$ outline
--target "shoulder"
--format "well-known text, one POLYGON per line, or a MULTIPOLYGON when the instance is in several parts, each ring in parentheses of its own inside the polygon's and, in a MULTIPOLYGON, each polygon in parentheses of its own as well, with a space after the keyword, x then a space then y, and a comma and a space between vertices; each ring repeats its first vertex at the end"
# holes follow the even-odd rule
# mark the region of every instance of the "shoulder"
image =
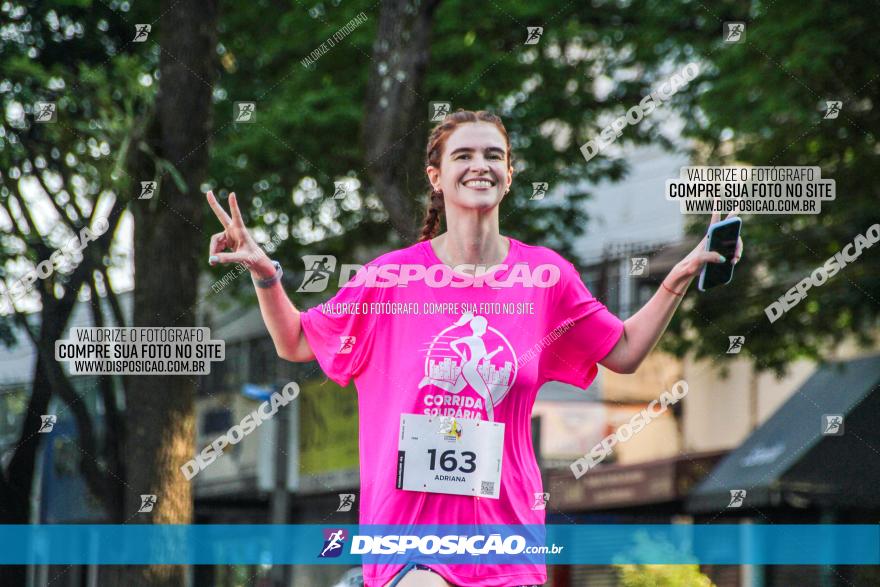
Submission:
POLYGON ((520 261, 525 261, 531 266, 535 266, 545 264, 549 264, 558 267, 561 273, 577 272, 573 263, 551 248, 543 246, 524 243, 511 238, 512 241, 518 246, 520 253, 520 261))
POLYGON ((397 249, 381 254, 365 264, 365 266, 373 266, 393 264, 413 263, 422 261, 425 257, 424 246, 425 242, 417 242, 415 244, 397 249))
POLYGON ((548 247, 517 242, 521 253, 517 262, 526 262, 533 272, 537 271, 550 277, 552 284, 548 289, 548 293, 556 299, 561 300, 569 296, 584 292, 589 294, 580 272, 572 262, 556 251, 548 247))

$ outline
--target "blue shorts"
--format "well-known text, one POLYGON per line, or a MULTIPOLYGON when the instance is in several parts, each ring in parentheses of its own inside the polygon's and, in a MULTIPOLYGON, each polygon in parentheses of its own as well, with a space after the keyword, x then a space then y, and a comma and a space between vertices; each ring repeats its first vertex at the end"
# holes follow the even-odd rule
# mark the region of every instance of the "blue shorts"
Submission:
MULTIPOLYGON (((409 571, 414 569, 421 570, 425 570, 436 573, 434 570, 424 565, 416 563, 410 563, 406 565, 401 571, 387 587, 395 587, 409 571)), ((522 585, 521 587, 542 587, 537 585, 522 585)))

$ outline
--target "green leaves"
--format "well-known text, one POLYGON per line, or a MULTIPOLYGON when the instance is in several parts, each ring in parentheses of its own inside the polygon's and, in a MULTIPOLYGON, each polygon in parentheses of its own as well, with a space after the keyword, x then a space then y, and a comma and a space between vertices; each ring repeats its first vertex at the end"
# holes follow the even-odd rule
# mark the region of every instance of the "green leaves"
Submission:
MULTIPOLYGON (((703 142, 709 155, 695 164, 819 165, 823 176, 836 180, 837 200, 823 205, 821 215, 758 215, 744 218, 743 234, 746 250, 731 285, 705 294, 692 291, 693 310, 678 313, 662 344, 679 353, 691 351, 701 358, 724 359, 720 334, 747 335, 743 355, 760 369, 780 372, 798 356, 819 356, 847 337, 876 338, 880 295, 880 250, 870 249, 822 286, 811 290, 807 298, 770 326, 762 309, 812 272, 839 248, 880 220, 875 144, 878 130, 877 87, 872 69, 880 54, 877 45, 869 41, 872 25, 865 16, 871 4, 864 2, 830 6, 785 0, 762 5, 763 12, 755 17, 737 13, 734 4, 725 5, 694 28, 694 15, 700 10, 687 2, 664 2, 661 10, 654 1, 633 2, 631 14, 635 24, 627 40, 634 43, 664 37, 679 50, 689 50, 712 67, 703 92, 687 96, 688 106, 679 111, 687 122, 686 134, 703 142), (732 46, 720 45, 721 23, 726 20, 747 21, 746 43, 732 46), (826 100, 843 100, 843 110, 837 119, 823 120, 826 100), (724 140, 723 129, 733 129, 733 139, 724 140)), ((697 217, 691 235, 703 234, 703 217, 697 217)), ((640 53, 648 65, 647 52, 640 53)))

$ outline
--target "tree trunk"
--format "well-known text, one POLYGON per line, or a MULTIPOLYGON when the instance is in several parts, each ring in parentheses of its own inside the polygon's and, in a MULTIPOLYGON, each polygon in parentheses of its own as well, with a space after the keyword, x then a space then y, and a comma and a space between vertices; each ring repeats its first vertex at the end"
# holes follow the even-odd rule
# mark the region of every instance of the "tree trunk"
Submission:
POLYGON ((363 136, 368 173, 374 190, 390 216, 390 222, 404 243, 409 244, 415 242, 427 192, 424 168, 424 137, 430 124, 428 115, 429 101, 443 101, 444 97, 425 97, 420 94, 430 53, 430 34, 434 11, 441 0, 388 0, 381 3, 376 40, 373 47, 372 64, 367 88, 363 136))
MULTIPOLYGON (((36 456, 42 435, 34 434, 40 425, 40 414, 46 414, 51 394, 50 387, 43 368, 42 360, 38 357, 34 377, 32 393, 24 419, 22 439, 13 456, 4 479, 0 480, 0 519, 0 524, 28 524, 31 510, 30 502, 36 456)), ((25 586, 27 566, 22 565, 0 566, 0 585, 25 586)), ((0 478, 4 476, 0 470, 0 478)))
MULTIPOLYGON (((155 155, 175 167, 186 186, 183 190, 165 170, 159 177, 158 191, 152 199, 132 201, 135 230, 134 244, 135 276, 133 327, 174 327, 193 326, 197 292, 197 276, 207 253, 200 248, 204 237, 201 228, 206 203, 200 187, 207 173, 215 60, 217 0, 163 0, 160 13, 164 15, 159 27, 160 63, 160 83, 152 132, 147 132, 147 142, 155 155)), ((128 376, 126 388, 127 427, 124 452, 127 465, 126 508, 130 523, 185 524, 192 522, 193 502, 190 482, 183 477, 179 467, 193 455, 195 378, 185 376, 128 376), (153 494, 158 497, 152 513, 137 513, 141 494, 153 494)), ((102 574, 102 584, 130 587, 178 587, 185 584, 186 567, 167 565, 117 567, 102 574)), ((134 182, 156 179, 151 177, 133 178, 134 182)))

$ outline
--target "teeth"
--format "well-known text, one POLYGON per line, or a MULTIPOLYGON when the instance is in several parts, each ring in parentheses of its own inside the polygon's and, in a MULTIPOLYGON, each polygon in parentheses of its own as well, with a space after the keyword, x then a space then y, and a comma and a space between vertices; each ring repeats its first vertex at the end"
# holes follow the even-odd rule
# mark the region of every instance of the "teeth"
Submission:
POLYGON ((467 182, 464 184, 468 186, 483 187, 491 187, 491 182, 484 180, 471 180, 467 182))

